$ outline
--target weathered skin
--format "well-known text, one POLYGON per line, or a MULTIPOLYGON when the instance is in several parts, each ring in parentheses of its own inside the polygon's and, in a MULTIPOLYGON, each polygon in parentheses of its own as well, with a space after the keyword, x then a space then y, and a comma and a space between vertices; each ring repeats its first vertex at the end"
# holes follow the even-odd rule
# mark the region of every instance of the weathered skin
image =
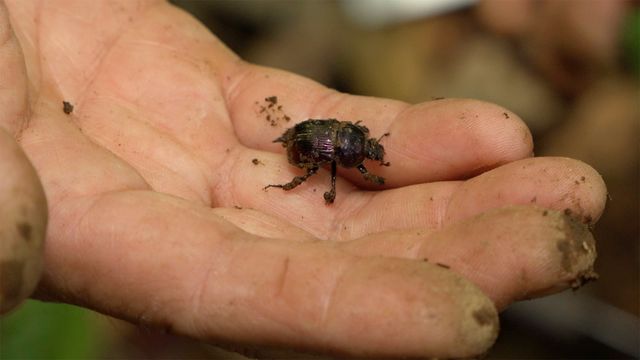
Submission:
MULTIPOLYGON (((324 193, 324 197, 327 204, 333 203, 335 196, 335 185, 337 165, 347 168, 357 167, 365 179, 380 185, 384 184, 384 178, 369 173, 362 163, 366 159, 378 160, 383 165, 387 166, 390 164, 384 161, 384 147, 378 143, 380 139, 369 139, 369 130, 364 126, 347 121, 339 121, 335 119, 308 119, 287 130, 281 137, 277 138, 274 142, 281 142, 287 150, 288 161, 293 165, 308 170, 305 175, 295 177, 289 183, 276 185, 270 184, 264 188, 277 187, 287 190, 291 190, 304 182, 311 176, 316 173, 320 166, 331 163, 331 174, 332 178, 330 191, 324 193)), ((390 134, 386 133, 382 137, 390 134)))
POLYGON ((0 202, 2 206, 0 210, 0 314, 4 314, 16 307, 33 292, 40 279, 43 266, 43 255, 44 243, 47 221, 47 203, 42 186, 33 167, 24 153, 9 133, 0 126, 0 173, 2 177, 0 181, 0 202))

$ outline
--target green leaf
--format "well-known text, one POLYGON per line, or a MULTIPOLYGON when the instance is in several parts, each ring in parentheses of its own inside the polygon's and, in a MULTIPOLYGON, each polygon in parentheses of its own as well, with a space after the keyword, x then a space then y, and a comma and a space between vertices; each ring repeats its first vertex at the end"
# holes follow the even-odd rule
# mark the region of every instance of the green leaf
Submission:
POLYGON ((64 304, 45 303, 32 300, 28 300, 18 309, 0 319, 0 359, 84 359, 97 357, 104 348, 104 334, 96 324, 97 316, 91 312, 82 308, 64 304))

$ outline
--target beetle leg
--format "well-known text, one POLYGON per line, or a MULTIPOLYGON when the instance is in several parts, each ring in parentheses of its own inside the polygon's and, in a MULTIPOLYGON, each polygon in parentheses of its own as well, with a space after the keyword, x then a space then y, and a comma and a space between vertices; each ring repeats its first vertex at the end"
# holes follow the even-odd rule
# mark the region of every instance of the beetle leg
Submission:
POLYGON ((301 184, 308 179, 308 178, 316 173, 318 169, 317 165, 316 167, 312 167, 307 169, 307 173, 305 175, 299 176, 294 177, 289 183, 283 184, 269 184, 262 189, 265 190, 268 188, 273 187, 281 188, 285 190, 290 190, 296 187, 301 184))
MULTIPOLYGON (((380 142, 381 139, 390 135, 390 133, 388 132, 380 136, 377 140, 377 142, 380 142)), ((385 166, 390 166, 390 162, 386 162, 382 159, 381 158, 380 165, 385 166)))
POLYGON ((288 141, 286 136, 284 135, 281 136, 272 141, 274 143, 279 143, 277 142, 283 143, 283 147, 286 147, 287 140, 288 141))
POLYGON ((324 193, 324 197, 326 204, 330 204, 333 203, 336 195, 336 191, 335 189, 336 185, 336 181, 337 165, 336 161, 332 161, 331 166, 331 187, 330 191, 324 193))
POLYGON ((385 181, 385 179, 379 176, 369 173, 368 171, 363 164, 361 164, 357 166, 357 167, 365 179, 379 185, 383 185, 385 181))

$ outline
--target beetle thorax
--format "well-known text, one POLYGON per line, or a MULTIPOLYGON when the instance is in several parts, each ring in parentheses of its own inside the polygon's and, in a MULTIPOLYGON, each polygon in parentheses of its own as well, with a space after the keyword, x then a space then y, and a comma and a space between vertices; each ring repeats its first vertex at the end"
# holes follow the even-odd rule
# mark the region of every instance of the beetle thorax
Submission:
POLYGON ((342 167, 354 167, 362 163, 365 158, 365 150, 366 136, 360 128, 350 123, 346 123, 340 127, 336 133, 335 150, 336 160, 342 167))

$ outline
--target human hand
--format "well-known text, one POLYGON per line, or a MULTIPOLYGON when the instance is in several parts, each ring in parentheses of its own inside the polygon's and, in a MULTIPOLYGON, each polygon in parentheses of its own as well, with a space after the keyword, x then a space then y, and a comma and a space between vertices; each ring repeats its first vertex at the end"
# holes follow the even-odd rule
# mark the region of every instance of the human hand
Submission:
POLYGON ((561 290, 589 277, 595 256, 594 242, 587 229, 572 218, 593 224, 602 212, 606 191, 599 174, 583 163, 563 158, 531 158, 532 142, 528 130, 515 115, 495 105, 468 100, 442 100, 411 106, 402 102, 344 95, 289 73, 243 63, 194 19, 161 1, 34 2, 7 1, 8 14, 24 54, 11 49, 11 33, 4 34, 2 65, 14 75, 12 96, 4 96, 2 126, 16 136, 40 175, 49 203, 49 225, 45 248, 45 271, 36 296, 85 306, 123 319, 208 341, 274 346, 348 355, 459 357, 476 355, 489 349, 498 332, 497 310, 516 300, 561 290), (321 195, 329 183, 325 169, 293 191, 261 190, 267 184, 287 182, 300 171, 288 164, 281 147, 271 142, 291 123, 281 122, 273 128, 260 117, 254 103, 275 94, 294 122, 313 117, 363 121, 373 134, 392 133, 383 141, 391 167, 371 167, 371 171, 388 179, 383 191, 365 182, 357 171, 341 169, 335 204, 326 207, 321 195), (62 112, 62 100, 76 105, 71 115, 62 112))

